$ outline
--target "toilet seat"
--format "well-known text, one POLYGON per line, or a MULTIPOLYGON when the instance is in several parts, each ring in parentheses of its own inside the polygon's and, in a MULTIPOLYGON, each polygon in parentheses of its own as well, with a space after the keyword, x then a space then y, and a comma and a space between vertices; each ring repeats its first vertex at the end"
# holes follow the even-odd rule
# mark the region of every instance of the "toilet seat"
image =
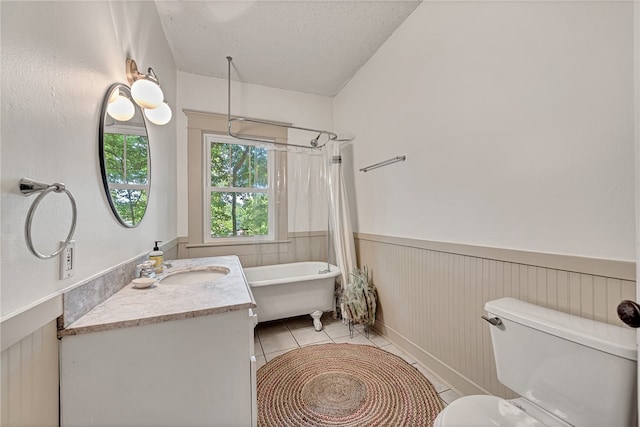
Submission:
POLYGON ((511 427, 515 426, 522 427, 544 427, 546 426, 509 401, 495 396, 485 395, 474 395, 460 398, 454 401, 445 408, 437 417, 434 423, 434 427, 511 427))

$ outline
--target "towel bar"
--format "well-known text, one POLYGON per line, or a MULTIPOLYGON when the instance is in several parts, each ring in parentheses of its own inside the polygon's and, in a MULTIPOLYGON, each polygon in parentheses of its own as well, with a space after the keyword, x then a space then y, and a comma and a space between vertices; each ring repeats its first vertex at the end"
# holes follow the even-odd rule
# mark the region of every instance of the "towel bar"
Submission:
POLYGON ((405 161, 407 156, 403 155, 401 156, 397 156, 393 158, 374 164, 360 169, 360 171, 365 172, 374 169, 392 164, 397 162, 404 161, 405 161))

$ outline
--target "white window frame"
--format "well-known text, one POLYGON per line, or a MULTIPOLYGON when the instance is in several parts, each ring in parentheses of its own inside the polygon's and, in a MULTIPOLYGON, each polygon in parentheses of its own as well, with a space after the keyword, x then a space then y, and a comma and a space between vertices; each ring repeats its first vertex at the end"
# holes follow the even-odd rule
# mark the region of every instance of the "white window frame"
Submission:
POLYGON ((107 182, 109 189, 142 190, 147 191, 147 202, 148 202, 150 194, 151 167, 150 150, 149 138, 145 126, 135 126, 118 124, 120 125, 112 125, 105 129, 105 134, 109 134, 124 135, 124 140, 123 153, 125 165, 125 169, 123 172, 125 181, 127 181, 126 173, 127 151, 126 137, 130 135, 143 136, 147 139, 147 180, 146 184, 141 184, 115 183, 107 182))
POLYGON ((275 229, 276 225, 276 215, 275 206, 276 202, 275 179, 276 170, 275 159, 275 151, 272 147, 268 147, 264 144, 254 143, 250 141, 238 140, 229 136, 209 133, 205 133, 203 137, 203 207, 204 213, 203 217, 204 221, 203 228, 203 242, 208 243, 232 244, 245 243, 252 243, 268 241, 275 241, 277 233, 275 229), (212 192, 235 192, 266 193, 269 199, 268 210, 268 224, 269 234, 262 236, 250 236, 220 237, 216 238, 211 236, 211 196, 212 192), (266 190, 255 188, 227 187, 213 187, 211 184, 211 143, 220 143, 249 146, 253 146, 267 149, 267 167, 268 181, 266 190))

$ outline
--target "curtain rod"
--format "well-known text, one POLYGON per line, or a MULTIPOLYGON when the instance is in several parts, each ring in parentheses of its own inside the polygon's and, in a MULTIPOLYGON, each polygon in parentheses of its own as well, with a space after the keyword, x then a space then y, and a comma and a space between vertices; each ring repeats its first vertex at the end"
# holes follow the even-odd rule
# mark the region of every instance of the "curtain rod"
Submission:
POLYGON ((232 57, 227 55, 228 67, 228 97, 227 132, 230 137, 237 139, 249 141, 267 143, 276 145, 305 148, 310 149, 317 149, 321 148, 329 142, 338 138, 337 134, 329 131, 295 126, 294 125, 247 118, 239 116, 231 118, 231 67, 232 57), (248 122, 286 128, 310 132, 319 134, 316 137, 310 140, 310 146, 288 143, 279 142, 271 140, 256 138, 248 138, 232 132, 231 127, 233 121, 248 122), (327 135, 327 140, 324 144, 319 144, 319 138, 323 135, 327 135))

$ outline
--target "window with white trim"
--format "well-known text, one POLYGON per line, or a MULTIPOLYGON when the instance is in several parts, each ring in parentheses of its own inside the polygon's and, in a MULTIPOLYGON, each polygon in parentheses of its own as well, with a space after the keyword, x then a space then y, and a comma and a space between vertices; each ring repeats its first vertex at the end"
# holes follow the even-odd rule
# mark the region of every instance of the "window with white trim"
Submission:
POLYGON ((250 142, 219 135, 208 134, 204 136, 204 217, 204 242, 217 242, 245 240, 273 240, 275 236, 274 206, 275 202, 273 179, 275 162, 273 150, 250 142))
POLYGON ((135 126, 118 124, 105 126, 103 138, 102 155, 104 159, 104 173, 110 195, 110 204, 117 213, 120 221, 129 226, 136 226, 145 214, 150 186, 149 178, 150 174, 150 163, 148 139, 146 129, 143 124, 135 126))

